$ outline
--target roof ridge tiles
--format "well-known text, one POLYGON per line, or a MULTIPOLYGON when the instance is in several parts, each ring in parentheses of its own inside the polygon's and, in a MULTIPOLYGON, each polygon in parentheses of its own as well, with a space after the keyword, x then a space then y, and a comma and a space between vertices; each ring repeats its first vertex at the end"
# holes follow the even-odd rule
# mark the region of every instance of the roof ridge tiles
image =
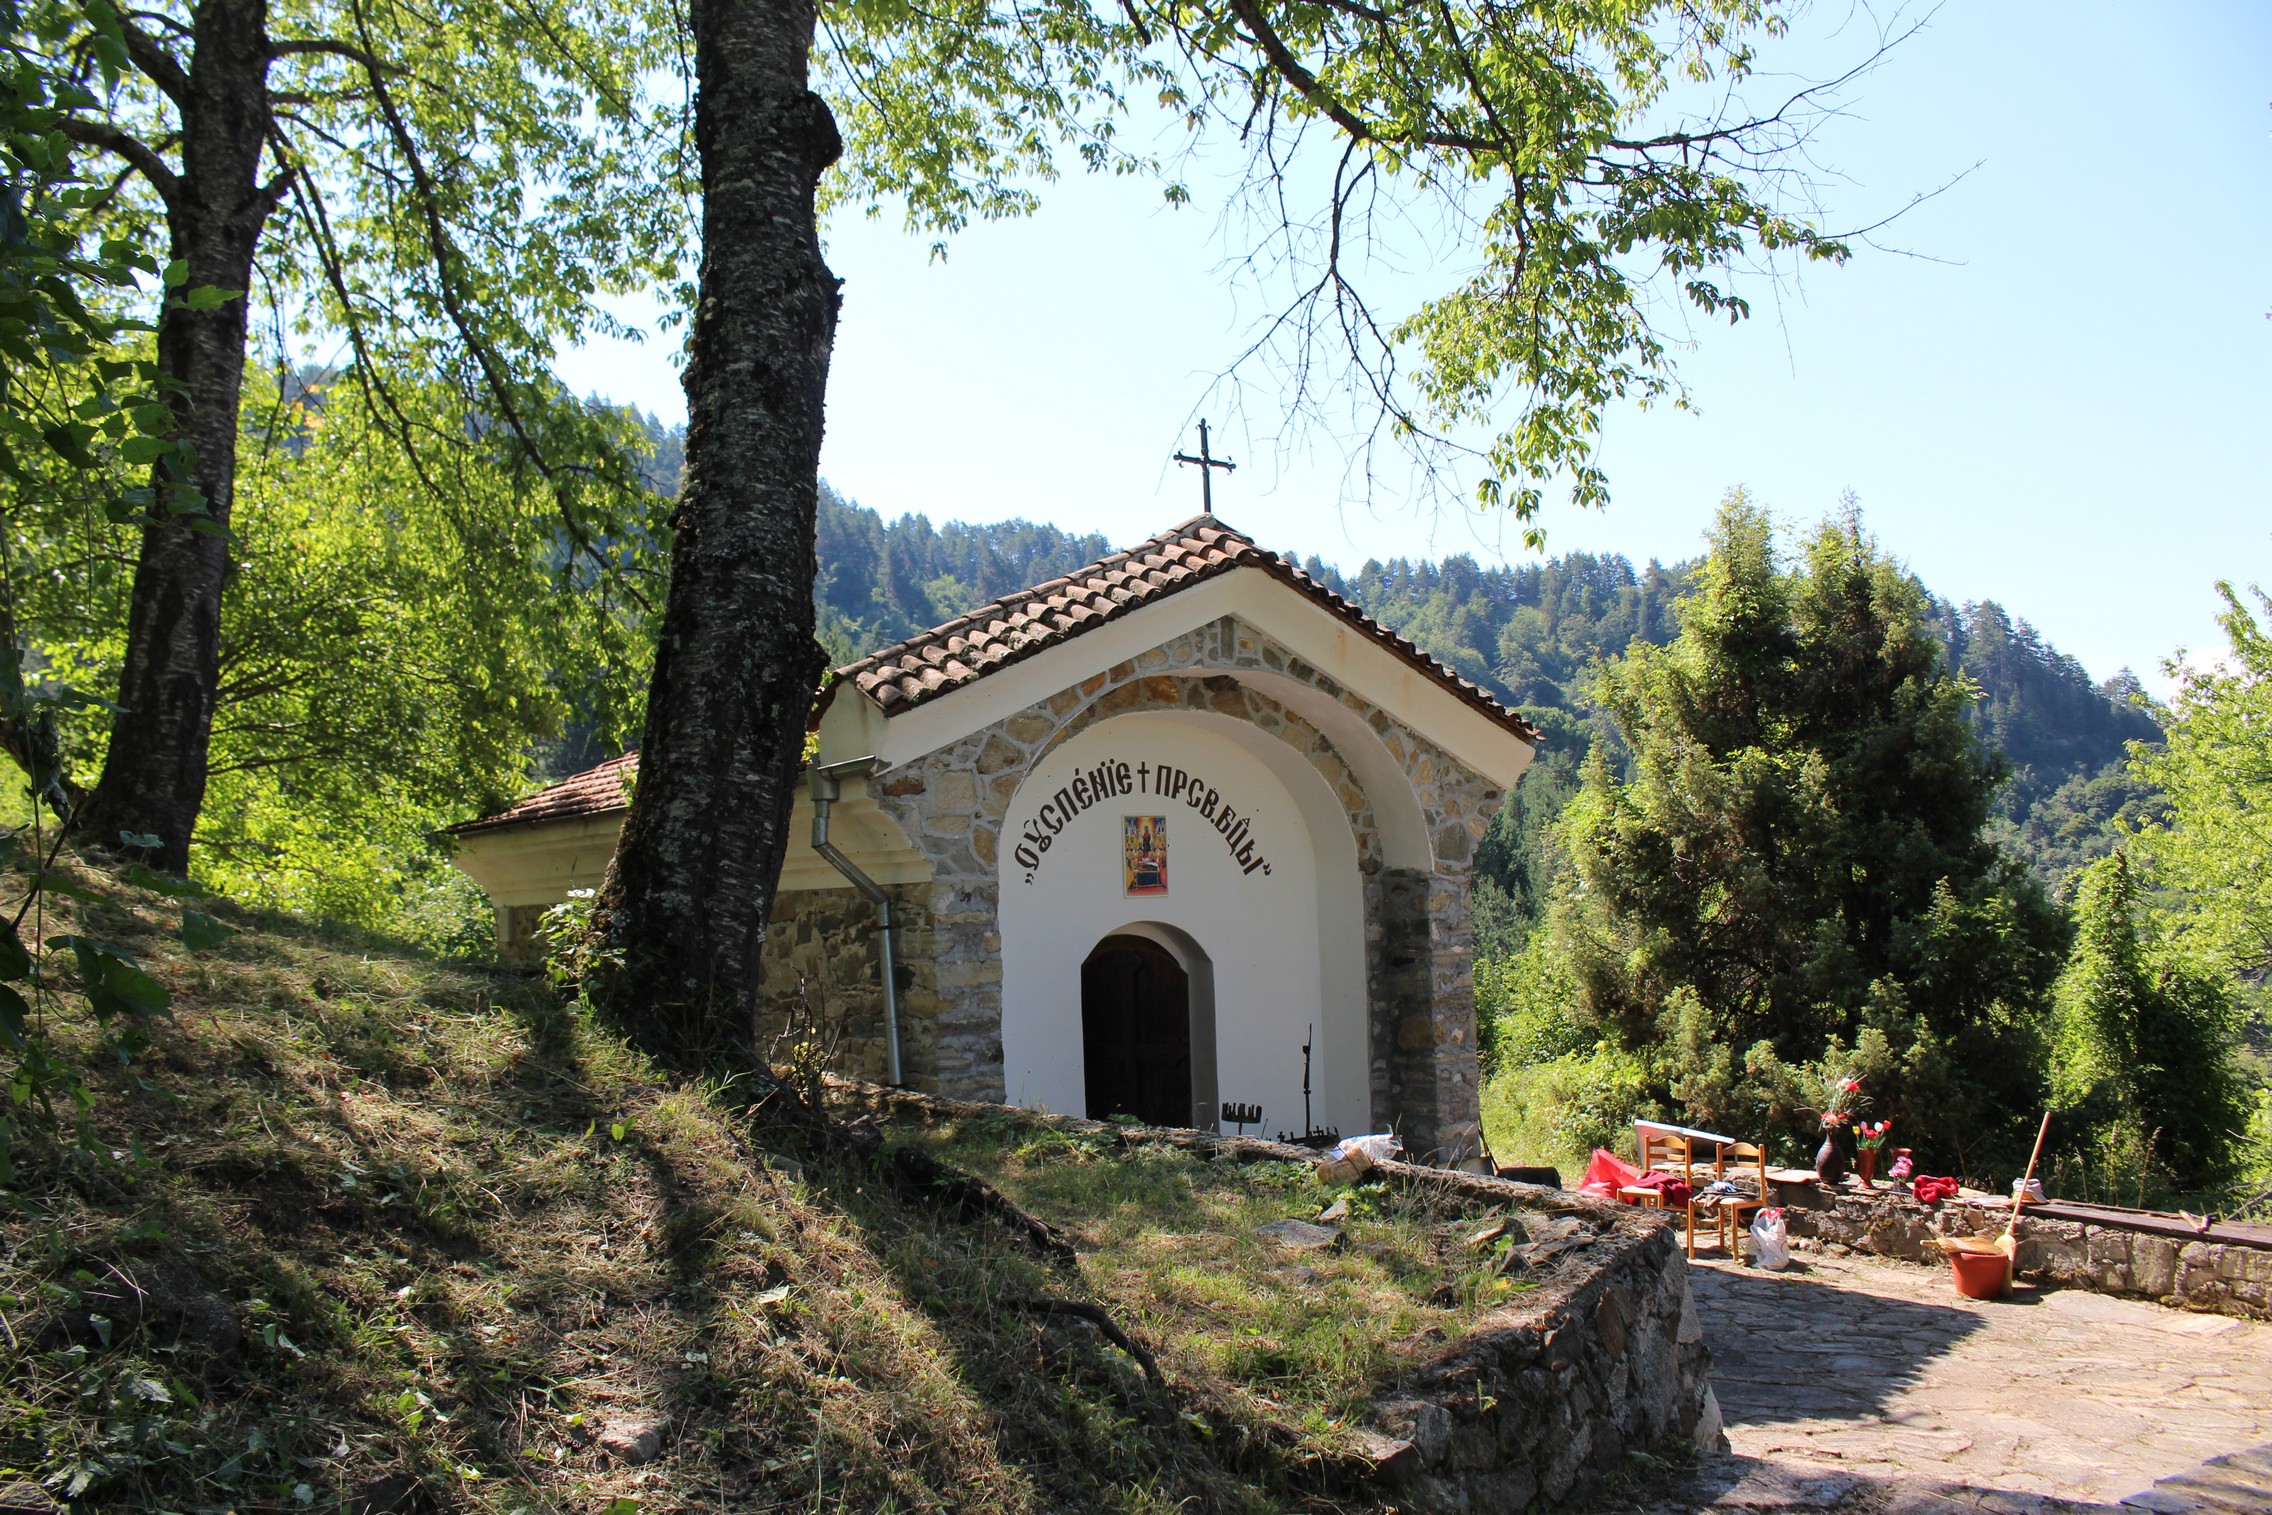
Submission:
MULTIPOLYGON (((1212 516, 1200 514, 1086 567, 995 598, 937 626, 841 666, 820 693, 814 718, 848 681, 891 716, 915 708, 1151 603, 1243 567, 1254 567, 1301 593, 1501 727, 1535 743, 1538 731, 1491 695, 1289 561, 1212 516)), ((628 805, 623 781, 638 768, 635 750, 547 786, 498 813, 447 828, 456 835, 512 824, 609 813, 628 805)))
POLYGON ((1291 562, 1213 516, 1199 514, 1081 569, 1006 595, 929 630, 842 666, 836 673, 893 713, 924 703, 1088 629, 1195 584, 1243 566, 1259 567, 1348 621, 1374 641, 1516 734, 1535 740, 1537 732, 1486 691, 1397 634, 1291 562), (951 681, 937 678, 941 649, 958 641, 964 675, 951 681), (985 636, 961 640, 973 626, 982 626, 985 636), (932 677, 914 678, 914 667, 921 667, 932 677))

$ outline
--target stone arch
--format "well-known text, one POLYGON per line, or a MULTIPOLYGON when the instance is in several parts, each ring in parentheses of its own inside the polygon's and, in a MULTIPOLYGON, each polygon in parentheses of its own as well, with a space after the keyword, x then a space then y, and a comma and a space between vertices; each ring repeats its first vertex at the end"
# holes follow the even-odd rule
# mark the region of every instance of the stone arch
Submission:
POLYGON ((1320 772, 1287 744, 1241 717, 1176 703, 1090 719, 1035 758, 1016 791, 996 878, 1002 1055, 1007 1096, 1014 1102, 1079 1109, 1074 1063, 1085 1041, 1068 1027, 1063 986, 1077 955, 1133 915, 1183 932, 1210 958, 1219 1002, 1215 1043, 1221 1096, 1260 1102, 1283 1127, 1300 1124, 1305 1042, 1314 1046, 1315 1113, 1352 1129, 1372 1117, 1377 1058, 1368 991, 1365 879, 1341 802, 1320 772), (1157 895, 1121 896, 1118 813, 1156 808, 1167 818, 1172 884, 1157 895), (1170 798, 1132 774, 1149 758, 1162 776, 1187 763, 1207 782, 1204 811, 1195 791, 1170 798), (1233 863, 1225 864, 1224 837, 1235 847, 1248 820, 1259 827, 1233 863), (1228 832, 1234 802, 1242 830, 1228 832))
POLYGON ((923 1013, 935 1016, 937 1060, 929 1072, 942 1090, 980 1098, 1010 1098, 1003 1063, 999 859, 1005 817, 1023 776, 1060 745, 1101 720, 1140 710, 1204 712, 1235 719, 1303 762, 1336 798, 1355 846, 1362 900, 1362 979, 1369 1011, 1370 1087, 1374 1122, 1400 1121, 1416 1147, 1458 1157, 1474 1151, 1477 1101, 1466 897, 1474 850, 1501 795, 1499 787, 1236 617, 1226 616, 1186 632, 880 776, 873 791, 934 865, 928 894, 935 993, 922 994, 923 1013))
POLYGON ((1370 791, 1332 741, 1308 721, 1244 680, 1223 671, 1202 667, 1128 680, 1068 714, 1032 751, 1031 762, 1041 762, 1056 748, 1099 723, 1137 712, 1185 711, 1216 715, 1269 735, 1309 764, 1338 802, 1357 844, 1360 869, 1369 874, 1390 865, 1370 791))

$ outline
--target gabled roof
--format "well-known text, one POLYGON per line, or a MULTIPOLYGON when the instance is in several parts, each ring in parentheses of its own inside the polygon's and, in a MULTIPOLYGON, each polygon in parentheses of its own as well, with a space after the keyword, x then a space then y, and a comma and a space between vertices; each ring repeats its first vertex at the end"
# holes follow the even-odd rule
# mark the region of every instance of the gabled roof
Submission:
MULTIPOLYGON (((815 718, 846 684, 856 688, 890 717, 905 712, 1178 592, 1242 568, 1256 568, 1302 594, 1511 733, 1534 744, 1539 732, 1490 695, 1280 557, 1211 516, 1201 515, 1081 569, 1003 598, 838 669, 816 706, 815 718)), ((637 769, 636 751, 540 790, 504 811, 447 828, 458 836, 509 825, 600 814, 627 808, 627 784, 637 769)))
POLYGON ((503 826, 594 815, 628 808, 629 784, 636 774, 639 756, 635 750, 539 790, 497 814, 459 823, 445 829, 448 834, 464 835, 503 826))
MULTIPOLYGON (((1535 743, 1538 731, 1491 696, 1274 553, 1210 516, 1201 514, 1128 550, 999 600, 838 669, 839 683, 851 683, 889 716, 898 715, 1168 596, 1241 568, 1256 568, 1290 586, 1517 736, 1535 743)), ((823 696, 823 708, 839 684, 823 696)))

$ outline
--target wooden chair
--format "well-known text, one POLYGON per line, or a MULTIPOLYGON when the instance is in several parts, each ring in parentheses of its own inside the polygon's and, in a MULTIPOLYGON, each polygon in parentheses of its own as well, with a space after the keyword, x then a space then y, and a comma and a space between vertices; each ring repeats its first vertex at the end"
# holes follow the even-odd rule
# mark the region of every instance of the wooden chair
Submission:
POLYGON ((1737 1143, 1721 1148, 1714 1165, 1714 1181, 1729 1180, 1733 1163, 1733 1175, 1753 1185, 1753 1195, 1696 1193, 1687 1206, 1686 1248, 1689 1259, 1695 1257, 1697 1221, 1701 1210, 1717 1225, 1719 1244, 1732 1260, 1741 1260, 1741 1240, 1747 1228, 1747 1216, 1772 1204, 1766 1176, 1766 1154, 1762 1147, 1749 1143, 1737 1143))
MULTIPOLYGON (((1654 1128, 1648 1123, 1636 1123, 1635 1132, 1640 1171, 1645 1175, 1653 1171, 1676 1173, 1685 1180, 1690 1177, 1692 1152, 1689 1139, 1674 1132, 1654 1128)), ((1654 1187, 1630 1185, 1618 1190, 1618 1198, 1624 1202, 1648 1208, 1664 1208, 1663 1191, 1654 1187)))
POLYGON ((1685 1137, 1647 1122, 1636 1122, 1635 1129, 1638 1166, 1642 1173, 1659 1170, 1674 1172, 1686 1177, 1692 1156, 1690 1141, 1685 1137))

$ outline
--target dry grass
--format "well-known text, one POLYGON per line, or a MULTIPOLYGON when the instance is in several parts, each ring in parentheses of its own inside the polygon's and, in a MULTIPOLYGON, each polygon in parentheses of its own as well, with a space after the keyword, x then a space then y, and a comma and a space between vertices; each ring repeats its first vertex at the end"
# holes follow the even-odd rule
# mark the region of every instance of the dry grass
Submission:
POLYGON ((914 1205, 856 1161, 776 1156, 708 1090, 676 1083, 524 978, 438 963, 403 948, 220 910, 242 934, 203 960, 181 954, 152 899, 101 881, 78 926, 128 946, 173 989, 179 1022, 131 1072, 102 1075, 96 1123, 112 1162, 64 1146, 25 1154, 19 1184, 0 1197, 0 1483, 29 1478, 83 1510, 379 1510, 416 1480, 405 1509, 498 1511, 845 1510, 1240 1510, 1369 1508, 1362 1495, 1334 1494, 1333 1432, 1366 1385, 1471 1313, 1475 1301, 1429 1302, 1445 1278, 1435 1221, 1389 1216, 1358 1223, 1343 1254, 1291 1264, 1272 1255, 1246 1228, 1311 1204, 1290 1178, 965 1131, 947 1144, 1096 1245, 1074 1279, 1026 1254, 1005 1233, 914 1205), (169 1267, 223 1302, 244 1328, 235 1346, 202 1343, 162 1313, 90 1334, 89 1298, 169 1267), (1171 1384, 1165 1399, 1087 1325, 1004 1310, 1002 1300, 1089 1292, 1157 1348, 1171 1384), (667 1422, 663 1456, 632 1468, 593 1445, 605 1422, 635 1415, 667 1422))
POLYGON ((1335 1446, 1379 1387, 1528 1286, 1487 1265, 1491 1253, 1470 1244, 1479 1219, 1465 1203, 1439 1203, 1423 1192, 1373 1187, 1336 1191, 1320 1186, 1305 1163, 1245 1163, 1171 1147, 1054 1130, 1005 1116, 936 1124, 917 1138, 941 1157, 993 1182, 1025 1208, 1072 1234, 1083 1248, 1082 1280, 1090 1292, 1153 1349, 1171 1379, 1209 1385, 1241 1420, 1275 1425, 1319 1451, 1335 1446), (1255 1230, 1280 1219, 1312 1220, 1336 1197, 1349 1201, 1340 1242, 1329 1249, 1291 1251, 1255 1230))

